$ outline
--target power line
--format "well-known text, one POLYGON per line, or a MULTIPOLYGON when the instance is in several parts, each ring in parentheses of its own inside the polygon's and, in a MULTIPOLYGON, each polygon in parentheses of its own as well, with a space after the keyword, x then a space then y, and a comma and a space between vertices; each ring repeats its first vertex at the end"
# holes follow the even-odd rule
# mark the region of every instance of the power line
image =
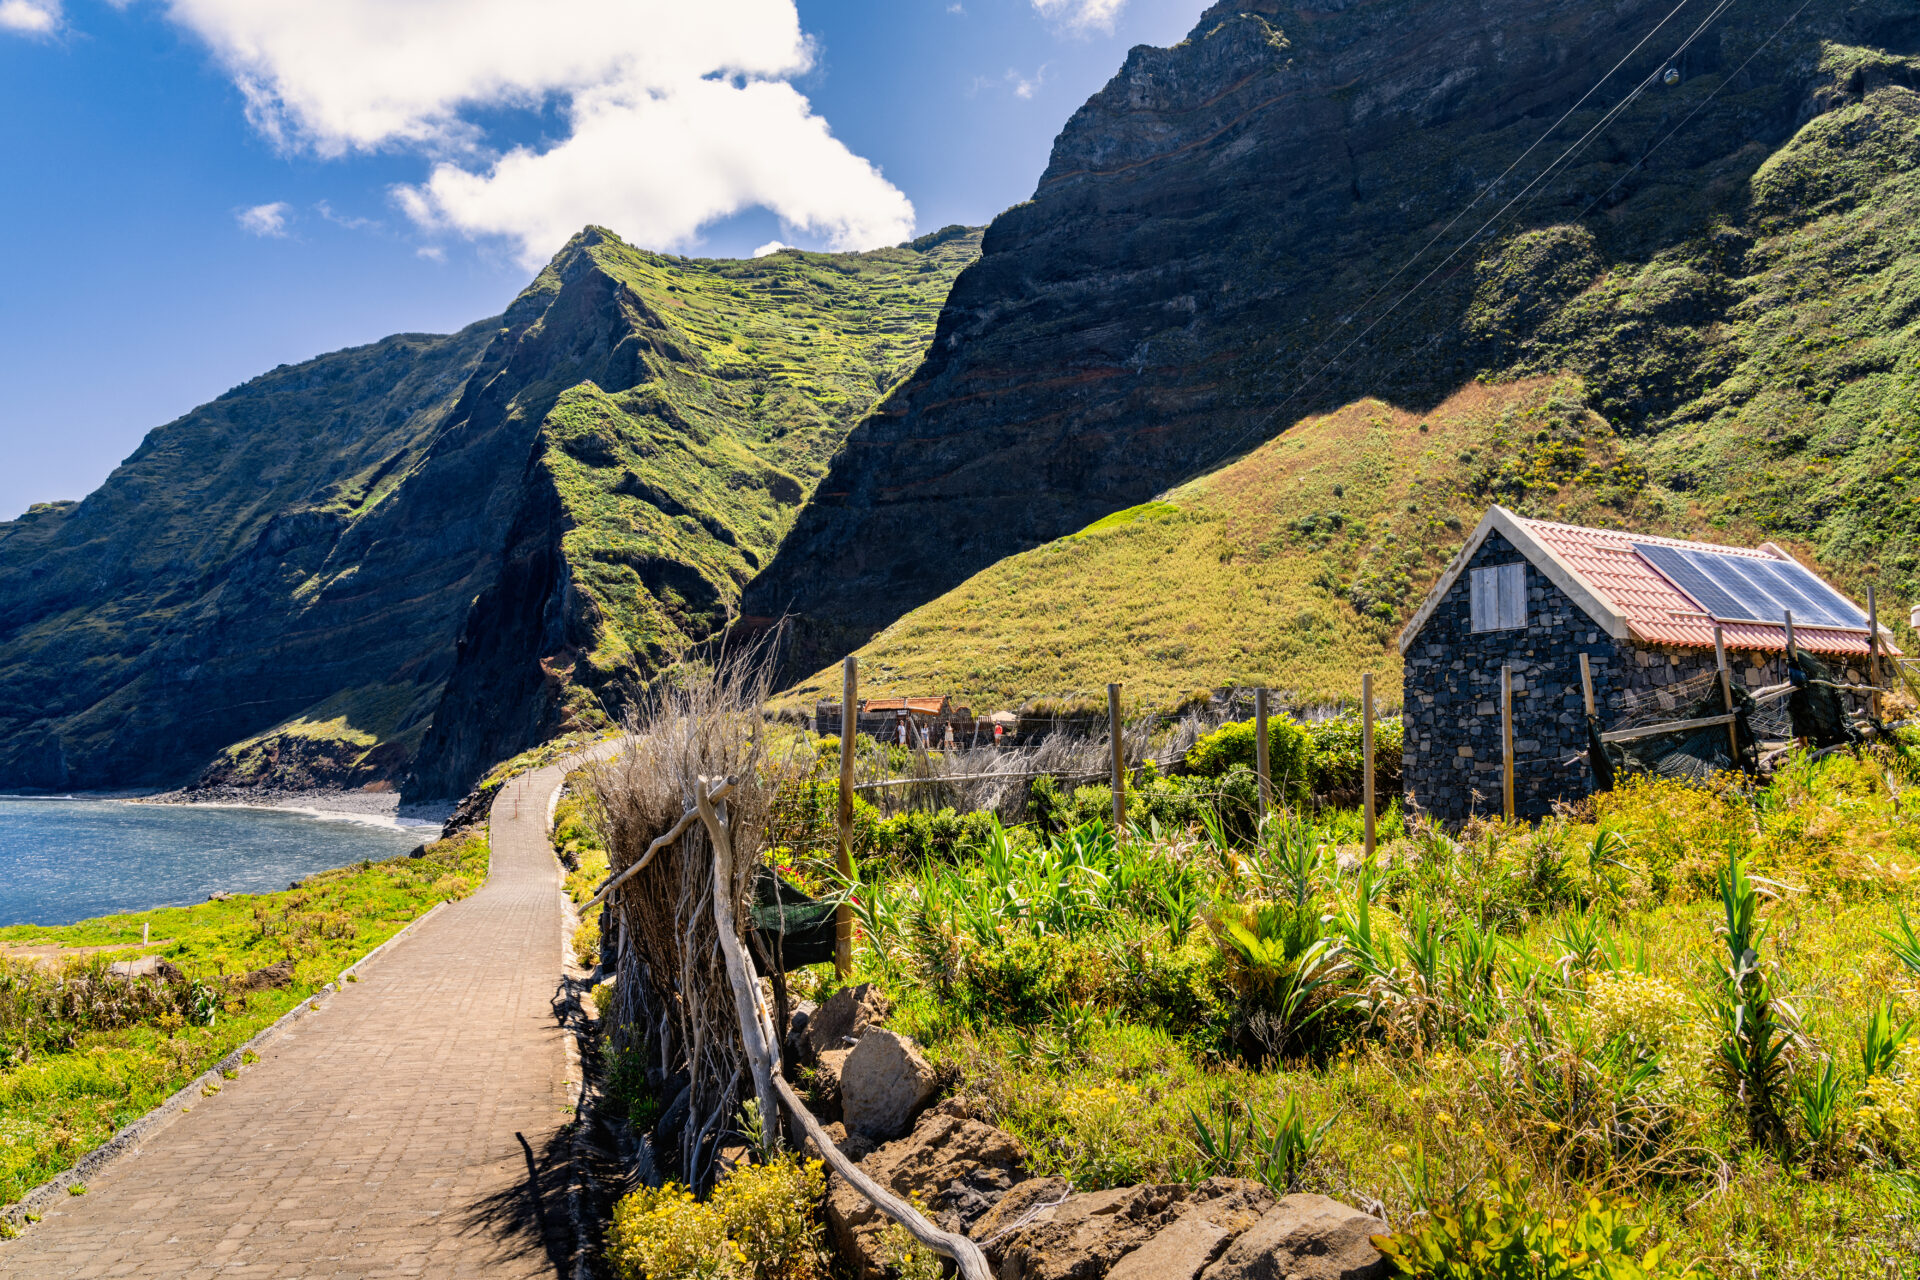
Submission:
POLYGON ((1757 46, 1740 65, 1702 98, 1686 116, 1627 169, 1607 190, 1589 202, 1575 221, 1582 220, 1599 204, 1611 196, 1626 179, 1639 169, 1674 136, 1729 83, 1743 72, 1752 61, 1793 24, 1812 0, 1803 0, 1802 4, 1790 15, 1784 23, 1757 46))
MULTIPOLYGON (((1463 217, 1491 193, 1530 155, 1591 97, 1669 21, 1691 0, 1680 0, 1636 45, 1623 56, 1494 179, 1486 184, 1451 220, 1410 256, 1362 302, 1350 310, 1349 316, 1364 311, 1422 256, 1451 231, 1463 217)), ((1330 332, 1302 357, 1296 371, 1305 367, 1307 361, 1332 339, 1330 332)))
MULTIPOLYGON (((1456 258, 1465 248, 1481 238, 1488 229, 1531 192, 1566 160, 1580 151, 1602 130, 1609 125, 1661 77, 1662 72, 1703 34, 1707 28, 1733 4, 1736 0, 1721 0, 1716 6, 1661 65, 1636 85, 1621 101, 1611 108, 1579 138, 1569 145, 1518 192, 1463 240, 1445 257, 1402 294, 1360 332, 1353 337, 1311 375, 1299 384, 1258 422, 1234 438, 1215 458, 1215 463, 1228 456, 1256 433, 1271 423, 1288 405, 1316 382, 1330 369, 1336 366, 1345 354, 1362 341, 1402 305, 1416 294, 1437 274, 1456 258)), ((1670 12, 1635 48, 1636 52, 1674 14, 1670 12)), ((1414 259, 1425 253, 1434 241, 1431 241, 1414 255, 1414 259)), ((1313 350, 1317 351, 1327 342, 1324 338, 1313 350)), ((1377 289, 1370 298, 1377 297, 1383 290, 1377 289)), ((1580 101, 1584 101, 1594 91, 1590 90, 1580 101)), ((1611 69, 1600 83, 1613 74, 1611 69)), ((1449 226, 1458 222, 1457 217, 1449 226)))

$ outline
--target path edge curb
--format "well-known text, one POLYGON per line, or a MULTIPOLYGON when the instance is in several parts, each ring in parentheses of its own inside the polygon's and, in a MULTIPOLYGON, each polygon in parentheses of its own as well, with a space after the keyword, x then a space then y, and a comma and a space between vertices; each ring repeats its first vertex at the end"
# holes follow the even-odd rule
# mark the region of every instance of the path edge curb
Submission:
MULTIPOLYGON (((0 1219, 22 1234, 30 1224, 27 1215, 40 1213, 76 1184, 81 1184, 124 1157, 136 1153, 142 1142, 178 1118, 208 1086, 220 1087, 227 1071, 239 1071, 245 1055, 271 1042, 296 1020, 318 1009, 354 971, 390 947, 450 904, 443 899, 343 970, 336 977, 255 1034, 145 1114, 120 1129, 108 1141, 86 1153, 75 1165, 32 1189, 0 1213, 0 1219)), ((8 1243, 0 1239, 0 1251, 8 1243)))

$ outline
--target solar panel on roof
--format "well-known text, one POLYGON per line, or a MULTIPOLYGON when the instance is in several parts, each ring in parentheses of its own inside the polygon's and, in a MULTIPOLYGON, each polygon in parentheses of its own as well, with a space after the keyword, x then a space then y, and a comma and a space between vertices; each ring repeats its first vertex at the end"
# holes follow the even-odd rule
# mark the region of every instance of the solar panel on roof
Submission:
POLYGON ((1721 620, 1779 623, 1790 609, 1797 624, 1866 630, 1866 618, 1860 610, 1808 570, 1793 562, 1653 544, 1633 543, 1638 554, 1710 615, 1721 620))
POLYGON ((1753 616, 1746 605, 1705 574, 1678 548, 1657 544, 1636 544, 1633 548, 1658 571, 1709 614, 1722 618, 1747 618, 1753 616))

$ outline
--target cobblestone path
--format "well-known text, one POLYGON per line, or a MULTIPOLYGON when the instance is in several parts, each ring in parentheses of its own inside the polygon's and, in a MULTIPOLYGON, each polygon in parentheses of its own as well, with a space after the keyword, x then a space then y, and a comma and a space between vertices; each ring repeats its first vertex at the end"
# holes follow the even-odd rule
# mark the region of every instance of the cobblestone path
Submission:
POLYGON ((489 881, 474 896, 445 908, 358 971, 358 977, 263 1048, 260 1061, 113 1165, 17 1240, 0 1246, 0 1275, 46 1280, 70 1277, 563 1277, 571 1275, 572 1232, 561 1126, 570 1116, 565 1035, 553 1005, 563 964, 560 874, 546 835, 547 805, 567 766, 558 765, 523 776, 504 786, 491 811, 492 859, 489 881))

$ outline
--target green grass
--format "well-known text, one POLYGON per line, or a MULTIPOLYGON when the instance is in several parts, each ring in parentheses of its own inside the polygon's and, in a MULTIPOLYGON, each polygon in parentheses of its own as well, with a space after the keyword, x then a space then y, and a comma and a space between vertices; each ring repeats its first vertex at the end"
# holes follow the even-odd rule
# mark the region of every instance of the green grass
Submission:
MULTIPOLYGON (((1920 1042, 1908 1041, 1870 1081, 1858 1046, 1872 1012, 1890 998, 1897 1023, 1920 1013, 1920 980, 1887 942, 1911 905, 1920 834, 1902 805, 1912 772, 1889 756, 1793 763, 1766 789, 1642 782, 1534 829, 1475 823, 1455 839, 1420 826, 1385 840, 1367 917, 1351 833, 1282 822, 1258 845, 1223 846, 1202 832, 1110 838, 1090 827, 1045 846, 1018 834, 918 868, 873 867, 863 891, 855 981, 876 980, 896 1002, 891 1025, 918 1038, 958 1091, 1025 1142, 1033 1172, 1068 1177, 1079 1190, 1232 1173, 1384 1207, 1397 1229, 1417 1228, 1503 1189, 1548 1218, 1565 1218, 1596 1196, 1709 1277, 1874 1277, 1911 1274, 1920 1196, 1909 1171, 1920 1156, 1920 1042), (1786 1124, 1779 1146, 1749 1138, 1746 1100, 1723 1087, 1714 1062, 1725 1033, 1711 1013, 1727 953, 1718 881, 1733 856, 1770 886, 1758 959, 1798 1019, 1778 1102, 1786 1124), (1322 1145, 1290 1171, 1219 1143, 1227 1124, 1269 1126, 1292 1104, 1310 1128, 1331 1120, 1322 1145), (1826 1131, 1798 1100, 1830 1061, 1838 1089, 1826 1131), (1168 905, 1182 882, 1199 898, 1190 916, 1168 905), (1433 960, 1420 960, 1424 919, 1438 931, 1433 960)), ((811 976, 819 995, 835 984, 825 965, 811 976)))
POLYGON ((100 1011, 77 1013, 50 1026, 46 1017, 22 1019, 30 994, 55 977, 28 969, 27 962, 0 959, 0 1205, 12 1203, 149 1110, 436 903, 468 896, 487 878, 488 851, 483 835, 431 844, 425 857, 372 862, 310 876, 295 890, 89 920, 58 928, 24 924, 0 929, 0 944, 110 948, 67 963, 65 979, 84 980, 113 960, 146 954, 162 956, 219 995, 210 1025, 195 1025, 177 1009, 139 1009, 142 1016, 128 1023, 100 1011), (291 986, 248 994, 223 992, 220 980, 289 959, 295 962, 291 986), (142 926, 149 928, 155 945, 140 947, 142 926))
POLYGON ((623 292, 633 330, 644 338, 636 385, 612 394, 587 381, 561 391, 540 426, 539 465, 558 497, 566 522, 562 543, 576 586, 589 601, 590 636, 579 659, 559 676, 597 694, 608 694, 621 679, 652 676, 670 658, 722 625, 745 583, 768 561, 848 432, 919 361, 954 276, 978 254, 979 232, 952 228, 904 246, 856 254, 784 252, 749 261, 688 259, 639 250, 600 229, 583 238, 581 252, 623 292))
MULTIPOLYGON (((1397 629, 1491 501, 1537 516, 1665 531, 1694 529, 1685 510, 1648 489, 1624 442, 1588 409, 1578 379, 1542 379, 1468 388, 1423 416, 1368 400, 1302 423, 1217 471, 1071 535, 999 562, 893 624, 859 650, 863 694, 946 692, 979 711, 1049 701, 1103 706, 1106 682, 1121 681, 1128 702, 1172 706, 1197 689, 1262 682, 1301 702, 1358 702, 1360 672, 1376 672, 1376 697, 1398 703, 1397 629)), ((840 688, 836 665, 783 692, 780 701, 807 704, 840 688)))

